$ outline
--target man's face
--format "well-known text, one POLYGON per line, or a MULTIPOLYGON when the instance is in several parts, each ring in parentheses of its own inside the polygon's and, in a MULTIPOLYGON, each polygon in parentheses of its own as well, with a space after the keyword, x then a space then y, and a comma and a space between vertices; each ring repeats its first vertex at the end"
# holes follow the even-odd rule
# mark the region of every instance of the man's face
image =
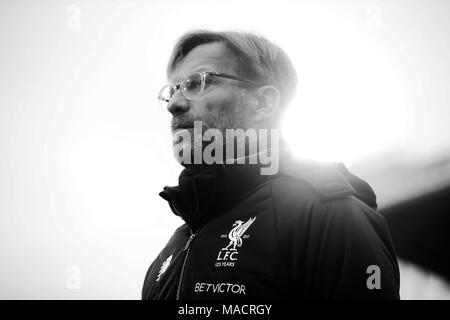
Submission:
MULTIPOLYGON (((214 128, 218 129, 225 133, 225 129, 234 129, 238 128, 247 129, 247 120, 249 116, 248 111, 244 108, 247 91, 243 90, 241 82, 223 78, 213 77, 211 82, 204 91, 203 95, 195 100, 187 100, 179 90, 174 95, 168 105, 168 110, 173 115, 172 124, 172 132, 174 133, 181 128, 188 128, 193 138, 193 131, 194 121, 202 121, 203 130, 214 128)), ((223 73, 233 75, 237 75, 237 60, 233 52, 226 47, 223 43, 215 42, 197 46, 189 52, 187 56, 178 64, 174 72, 169 76, 169 83, 178 83, 183 77, 194 72, 203 71, 210 71, 223 73)))

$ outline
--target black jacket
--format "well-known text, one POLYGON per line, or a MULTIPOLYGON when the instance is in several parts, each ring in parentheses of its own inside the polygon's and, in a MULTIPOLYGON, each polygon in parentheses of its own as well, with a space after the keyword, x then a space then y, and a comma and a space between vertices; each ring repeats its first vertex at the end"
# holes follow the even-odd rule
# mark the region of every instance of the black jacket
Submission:
POLYGON ((151 265, 146 275, 142 293, 142 299, 277 299, 314 298, 325 299, 399 299, 399 271, 395 253, 385 220, 376 210, 375 194, 367 183, 352 174, 341 164, 323 164, 296 161, 291 157, 283 157, 278 174, 271 176, 262 176, 257 165, 215 165, 196 173, 186 169, 180 175, 178 187, 166 187, 160 194, 169 204, 173 212, 183 218, 186 223, 176 230, 166 246, 151 265))

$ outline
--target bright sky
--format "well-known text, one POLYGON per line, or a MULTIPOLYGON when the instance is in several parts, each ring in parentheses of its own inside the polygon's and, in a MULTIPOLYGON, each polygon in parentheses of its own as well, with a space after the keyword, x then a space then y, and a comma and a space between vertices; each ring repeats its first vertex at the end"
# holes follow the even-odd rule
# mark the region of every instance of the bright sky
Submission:
POLYGON ((301 156, 352 163, 386 153, 408 161, 425 161, 449 149, 450 22, 448 15, 450 3, 443 1, 365 1, 324 2, 316 1, 63 1, 1 1, 0 9, 0 252, 2 263, 0 267, 0 298, 138 298, 146 269, 181 221, 170 213, 166 204, 157 195, 164 185, 175 184, 180 168, 173 159, 170 147, 169 114, 157 106, 156 94, 165 82, 166 63, 175 40, 185 31, 195 28, 244 30, 261 33, 285 49, 296 66, 300 78, 298 95, 286 118, 285 133, 295 151, 301 156), (81 288, 71 290, 66 283, 80 271, 81 288))

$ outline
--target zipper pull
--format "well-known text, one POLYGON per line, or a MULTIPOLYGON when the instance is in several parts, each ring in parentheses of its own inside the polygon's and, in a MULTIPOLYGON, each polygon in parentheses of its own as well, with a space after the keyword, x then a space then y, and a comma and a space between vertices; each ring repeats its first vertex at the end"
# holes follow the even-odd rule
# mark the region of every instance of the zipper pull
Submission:
POLYGON ((184 250, 187 250, 196 234, 194 233, 192 233, 189 238, 187 242, 186 243, 184 250))

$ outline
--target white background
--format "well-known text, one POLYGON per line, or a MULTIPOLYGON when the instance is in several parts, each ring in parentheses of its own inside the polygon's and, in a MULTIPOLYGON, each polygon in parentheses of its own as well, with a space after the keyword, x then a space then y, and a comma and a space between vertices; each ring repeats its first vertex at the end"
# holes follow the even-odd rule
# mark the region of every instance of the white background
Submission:
POLYGON ((168 112, 159 108, 155 96, 165 81, 165 67, 173 45, 180 35, 191 29, 234 30, 255 31, 278 43, 291 56, 299 75, 299 93, 286 118, 285 133, 296 152, 301 156, 343 161, 349 166, 364 162, 368 172, 384 161, 423 164, 448 155, 450 108, 450 3, 445 1, 332 1, 105 1, 0 1, 0 298, 39 299, 139 298, 145 271, 182 220, 172 214, 158 194, 165 185, 175 185, 181 168, 172 157, 168 112))

